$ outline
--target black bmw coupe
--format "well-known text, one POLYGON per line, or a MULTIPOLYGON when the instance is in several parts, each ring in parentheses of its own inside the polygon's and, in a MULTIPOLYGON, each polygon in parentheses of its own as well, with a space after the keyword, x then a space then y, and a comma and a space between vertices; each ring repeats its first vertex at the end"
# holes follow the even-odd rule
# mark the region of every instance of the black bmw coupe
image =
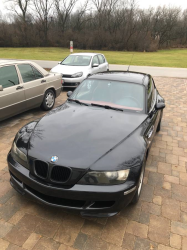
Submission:
POLYGON ((155 133, 160 130, 162 116, 165 103, 163 99, 156 88, 153 78, 147 74, 132 72, 107 72, 93 75, 84 80, 74 92, 68 92, 68 99, 64 104, 51 111, 39 120, 29 123, 18 132, 14 140, 11 150, 8 155, 8 163, 11 179, 11 185, 21 194, 29 194, 40 202, 53 206, 77 210, 84 216, 108 217, 117 214, 122 208, 130 203, 136 203, 140 196, 144 174, 146 161, 155 133))

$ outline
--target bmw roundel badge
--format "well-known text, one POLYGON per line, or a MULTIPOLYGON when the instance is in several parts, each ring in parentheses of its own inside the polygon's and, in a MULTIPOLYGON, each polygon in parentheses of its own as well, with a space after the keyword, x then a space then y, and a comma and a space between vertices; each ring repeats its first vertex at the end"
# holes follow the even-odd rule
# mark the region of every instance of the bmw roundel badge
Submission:
POLYGON ((55 163, 56 162, 58 161, 58 157, 56 156, 52 156, 51 158, 51 162, 55 163))

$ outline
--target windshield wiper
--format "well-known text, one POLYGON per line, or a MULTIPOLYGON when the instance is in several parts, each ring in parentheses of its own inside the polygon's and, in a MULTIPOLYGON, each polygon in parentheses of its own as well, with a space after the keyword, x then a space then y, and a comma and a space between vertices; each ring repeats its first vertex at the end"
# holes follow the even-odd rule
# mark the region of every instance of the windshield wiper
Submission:
POLYGON ((80 102, 79 100, 68 98, 68 101, 71 101, 77 103, 81 105, 89 106, 89 105, 83 102, 80 102))
POLYGON ((14 82, 10 80, 7 80, 10 82, 15 85, 16 85, 15 82, 14 82))
POLYGON ((122 112, 125 110, 118 108, 117 108, 107 105, 103 105, 92 103, 90 104, 93 106, 102 107, 106 109, 110 109, 118 111, 122 111, 122 112))

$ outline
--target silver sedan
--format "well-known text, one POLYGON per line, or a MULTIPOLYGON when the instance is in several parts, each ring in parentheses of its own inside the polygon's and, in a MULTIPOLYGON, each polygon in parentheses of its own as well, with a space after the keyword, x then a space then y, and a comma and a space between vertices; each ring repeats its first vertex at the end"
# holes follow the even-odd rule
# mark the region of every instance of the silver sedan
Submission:
POLYGON ((61 73, 64 80, 64 87, 68 87, 75 88, 86 78, 91 75, 96 73, 108 71, 109 69, 109 65, 104 55, 103 54, 93 53, 74 53, 65 58, 62 62, 59 62, 59 64, 53 68, 52 67, 51 72, 57 73, 61 73))
POLYGON ((25 61, 0 61, 0 121, 17 114, 33 108, 41 106, 45 110, 49 110, 53 108, 55 102, 55 98, 60 95, 63 81, 61 74, 54 74, 49 73, 41 67, 33 62, 25 61))

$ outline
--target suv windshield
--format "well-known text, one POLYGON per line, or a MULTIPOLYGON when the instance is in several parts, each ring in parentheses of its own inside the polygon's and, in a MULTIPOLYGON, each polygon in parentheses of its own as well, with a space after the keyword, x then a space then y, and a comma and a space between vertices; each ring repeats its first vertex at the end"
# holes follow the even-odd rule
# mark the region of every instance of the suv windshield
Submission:
POLYGON ((60 65, 75 66, 89 66, 91 60, 91 56, 81 55, 70 55, 60 63, 62 64, 60 65))
POLYGON ((130 110, 133 110, 137 112, 145 112, 145 87, 139 84, 133 83, 114 81, 105 80, 91 79, 85 79, 82 83, 75 91, 71 97, 73 99, 79 100, 85 103, 92 104, 107 105, 112 107, 130 110))

